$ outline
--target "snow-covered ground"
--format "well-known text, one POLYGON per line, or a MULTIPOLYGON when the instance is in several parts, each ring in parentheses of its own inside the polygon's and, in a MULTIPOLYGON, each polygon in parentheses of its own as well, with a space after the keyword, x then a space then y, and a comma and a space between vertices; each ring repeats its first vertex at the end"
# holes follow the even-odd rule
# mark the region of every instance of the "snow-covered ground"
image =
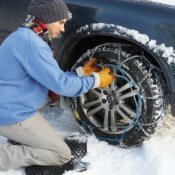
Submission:
MULTIPOLYGON (((121 175, 157 175, 174 175, 175 169, 174 162, 175 164, 175 119, 173 119, 171 115, 167 115, 167 119, 163 127, 160 128, 157 134, 147 141, 141 147, 130 149, 121 149, 114 146, 108 145, 107 143, 99 141, 93 137, 89 135, 88 142, 88 151, 87 155, 83 160, 90 163, 88 170, 80 173, 72 171, 66 172, 65 175, 116 175, 114 174, 121 175)), ((44 112, 44 115, 58 131, 63 135, 68 135, 73 133, 71 132, 82 132, 78 125, 74 120, 69 110, 64 112, 55 108, 52 109, 46 108, 44 112)), ((0 172, 0 175, 24 175, 24 169, 19 169, 17 170, 10 170, 7 172, 0 172)), ((0 138, 1 142, 7 141, 4 138, 0 138)))

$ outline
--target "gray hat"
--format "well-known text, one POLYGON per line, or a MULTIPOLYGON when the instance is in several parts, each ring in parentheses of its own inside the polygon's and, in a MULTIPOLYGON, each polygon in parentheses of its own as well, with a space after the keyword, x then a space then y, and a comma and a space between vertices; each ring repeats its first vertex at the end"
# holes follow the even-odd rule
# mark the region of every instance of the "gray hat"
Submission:
POLYGON ((64 18, 69 19, 69 11, 66 5, 63 0, 32 0, 29 5, 27 10, 30 15, 37 17, 43 22, 47 24, 50 23, 63 20, 64 18))

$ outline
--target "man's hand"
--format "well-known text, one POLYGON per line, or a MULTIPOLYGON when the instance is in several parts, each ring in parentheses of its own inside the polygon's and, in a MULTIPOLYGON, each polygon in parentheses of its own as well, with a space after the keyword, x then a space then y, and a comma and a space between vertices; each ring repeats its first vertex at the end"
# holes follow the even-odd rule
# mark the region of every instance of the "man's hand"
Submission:
POLYGON ((101 70, 100 69, 99 67, 95 67, 94 65, 96 61, 96 59, 94 58, 92 58, 82 67, 85 75, 87 76, 91 76, 89 75, 93 72, 97 72, 101 70))
POLYGON ((94 72, 99 72, 100 70, 100 68, 96 66, 95 65, 96 59, 95 58, 91 58, 88 62, 81 67, 81 66, 76 69, 77 74, 80 76, 82 76, 83 75, 88 77, 89 76, 94 72))
POLYGON ((94 88, 97 87, 105 88, 111 84, 114 79, 114 75, 110 73, 110 69, 108 68, 103 68, 100 72, 94 73, 93 73, 95 77, 95 84, 94 88))
POLYGON ((104 69, 99 72, 98 73, 99 77, 100 75, 100 87, 105 88, 111 84, 114 78, 114 75, 110 73, 110 69, 108 68, 102 68, 104 69))
POLYGON ((102 87, 100 88, 105 88, 111 84, 114 78, 114 77, 113 73, 112 75, 109 68, 105 67, 103 68, 95 66, 96 59, 95 58, 91 58, 87 63, 82 66, 81 66, 77 68, 76 67, 76 71, 79 77, 80 76, 85 76, 89 77, 87 76, 93 75, 95 78, 95 82, 93 88, 102 87))

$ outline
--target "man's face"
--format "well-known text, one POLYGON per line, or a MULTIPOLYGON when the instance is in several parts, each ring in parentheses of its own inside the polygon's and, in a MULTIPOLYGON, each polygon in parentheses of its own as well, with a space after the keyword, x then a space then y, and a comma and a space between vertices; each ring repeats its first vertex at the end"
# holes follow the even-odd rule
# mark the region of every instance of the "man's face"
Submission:
POLYGON ((46 26, 52 38, 53 39, 58 38, 58 36, 62 33, 60 32, 64 32, 65 31, 64 26, 67 20, 68 19, 64 19, 61 21, 54 22, 52 23, 46 24, 46 26))

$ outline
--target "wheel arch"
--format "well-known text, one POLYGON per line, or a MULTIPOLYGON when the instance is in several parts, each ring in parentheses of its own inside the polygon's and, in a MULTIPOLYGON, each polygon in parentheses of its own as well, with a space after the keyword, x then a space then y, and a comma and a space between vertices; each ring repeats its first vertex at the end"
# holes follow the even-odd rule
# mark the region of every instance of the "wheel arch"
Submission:
MULTIPOLYGON (((91 49, 96 46, 107 42, 113 42, 115 43, 126 42, 139 47, 143 49, 145 53, 149 55, 147 58, 148 58, 150 62, 161 69, 165 78, 166 83, 168 88, 168 92, 170 97, 170 104, 173 104, 174 104, 175 100, 175 84, 174 75, 171 64, 174 64, 175 61, 175 55, 171 55, 174 59, 165 56, 162 47, 167 47, 162 44, 163 45, 157 45, 155 40, 150 40, 148 36, 141 34, 137 31, 118 26, 111 24, 104 24, 101 23, 97 24, 87 25, 83 27, 82 27, 72 34, 71 35, 68 39, 70 41, 68 41, 61 57, 65 59, 60 60, 60 64, 64 69, 69 68, 70 68, 83 53, 89 49, 91 49), (134 37, 134 35, 135 34, 138 36, 134 37)), ((175 107, 172 105, 172 113, 174 117, 175 115, 175 107)))

